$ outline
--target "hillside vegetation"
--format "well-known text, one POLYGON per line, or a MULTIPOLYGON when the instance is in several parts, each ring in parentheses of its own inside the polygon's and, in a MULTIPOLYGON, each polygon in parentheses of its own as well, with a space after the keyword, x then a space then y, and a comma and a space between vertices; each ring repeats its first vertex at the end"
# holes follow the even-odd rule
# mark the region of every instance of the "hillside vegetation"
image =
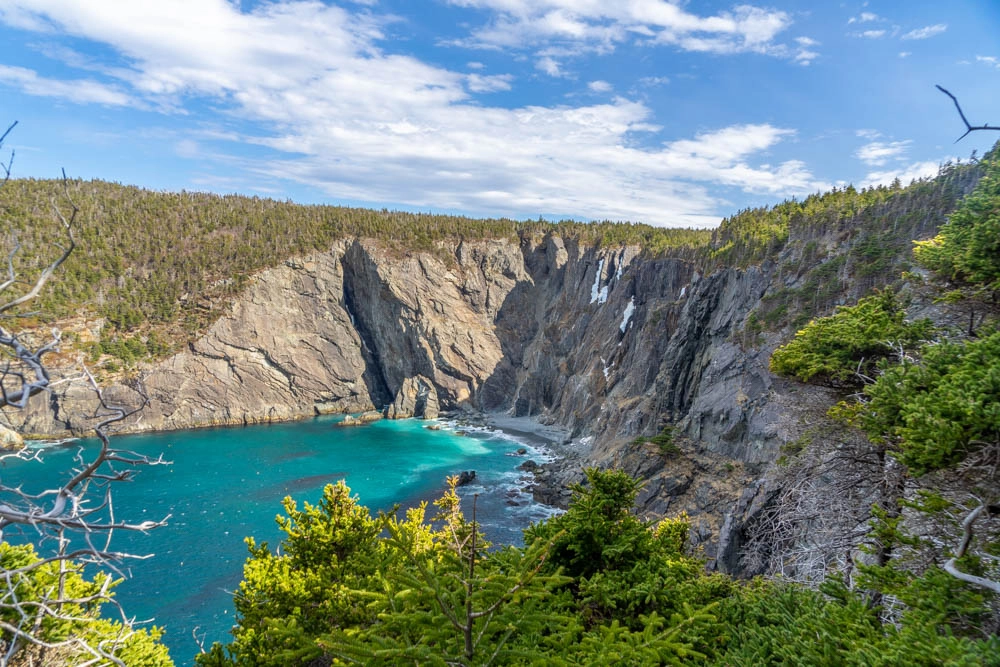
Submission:
POLYGON ((221 313, 226 303, 243 289, 249 276, 294 256, 327 249, 340 238, 373 238, 400 252, 428 251, 448 257, 440 242, 504 238, 514 241, 553 233, 585 243, 608 246, 639 245, 648 256, 680 256, 714 267, 778 261, 780 273, 792 286, 766 303, 756 318, 769 329, 804 322, 813 314, 825 311, 843 292, 847 281, 863 282, 865 290, 882 284, 910 256, 909 239, 929 234, 978 176, 976 166, 947 164, 936 179, 857 190, 848 187, 773 206, 745 210, 723 221, 718 230, 668 229, 639 224, 524 221, 485 219, 330 206, 308 206, 256 197, 183 192, 159 192, 102 181, 12 180, 0 191, 0 211, 11 233, 6 245, 22 244, 17 259, 25 282, 56 254, 65 237, 52 207, 67 211, 71 202, 79 207, 76 250, 32 307, 53 320, 75 315, 105 318, 100 342, 90 348, 92 363, 107 354, 128 365, 141 358, 160 358, 205 330, 221 313), (848 252, 822 246, 815 240, 834 231, 848 252))
MULTIPOLYGON (((852 551, 848 570, 828 576, 818 590, 774 580, 741 581, 704 571, 704 562, 686 550, 689 523, 684 516, 646 525, 632 513, 639 484, 619 472, 588 470, 586 484, 576 486, 568 512, 527 529, 524 547, 487 552, 474 523, 460 513, 453 486, 437 504, 438 514, 429 518, 426 508, 372 518, 343 485, 327 487, 321 504, 300 509, 289 499, 279 523, 286 536, 278 550, 252 542, 236 604, 239 615, 233 642, 198 657, 207 666, 371 664, 550 665, 619 664, 999 665, 996 522, 972 523, 995 498, 995 454, 1000 446, 1000 350, 994 321, 985 320, 971 339, 959 332, 950 340, 927 319, 909 320, 903 298, 887 288, 808 324, 773 356, 775 372, 844 389, 846 399, 831 413, 863 431, 882 462, 886 480, 897 479, 872 506, 866 533, 852 551), (917 494, 908 481, 939 473, 963 474, 962 464, 973 465, 979 500, 927 481, 917 494), (914 530, 922 517, 938 528, 914 530)), ((977 299, 995 298, 994 265, 1000 257, 988 251, 1000 195, 992 191, 1000 164, 988 155, 979 171, 985 175, 935 238, 933 261, 961 257, 979 272, 937 272, 938 280, 962 283, 977 299)), ((872 203, 855 213, 856 227, 837 216, 811 224, 843 226, 848 242, 883 233, 888 272, 907 251, 895 244, 905 237, 877 224, 878 214, 934 195, 941 210, 959 199, 955 178, 905 190, 825 195, 812 201, 832 207, 867 196, 872 203)), ((774 230, 775 217, 746 215, 719 235, 747 232, 741 242, 715 247, 718 253, 757 252, 752 227, 774 230)), ((762 261, 777 261, 788 244, 801 243, 811 229, 791 226, 766 240, 762 261)), ((932 226, 931 213, 921 211, 908 224, 932 226)), ((967 180, 972 169, 963 167, 957 176, 967 180)))
POLYGON ((484 220, 460 217, 327 206, 307 206, 255 197, 159 192, 100 181, 63 181, 16 179, 0 190, 0 211, 11 234, 8 248, 16 241, 23 246, 18 258, 25 282, 41 269, 65 238, 52 206, 67 211, 71 201, 80 208, 76 250, 32 308, 56 319, 79 313, 107 319, 102 350, 126 361, 150 353, 157 357, 200 331, 217 318, 228 299, 241 290, 252 273, 278 265, 290 257, 328 248, 339 238, 373 238, 400 252, 437 251, 439 241, 505 238, 515 240, 555 233, 587 243, 608 245, 637 244, 654 256, 668 253, 691 254, 710 240, 709 230, 657 228, 641 224, 520 222, 504 219, 484 220))

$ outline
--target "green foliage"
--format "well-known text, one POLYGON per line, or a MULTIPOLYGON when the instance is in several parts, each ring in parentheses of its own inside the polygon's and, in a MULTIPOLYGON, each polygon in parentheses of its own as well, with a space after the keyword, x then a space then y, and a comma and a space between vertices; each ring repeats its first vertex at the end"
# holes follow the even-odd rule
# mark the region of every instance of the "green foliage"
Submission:
MULTIPOLYGON (((945 164, 935 179, 919 181, 905 188, 898 184, 859 189, 851 186, 809 196, 800 201, 794 199, 772 206, 743 210, 723 220, 713 235, 710 255, 720 263, 744 266, 772 259, 790 244, 801 243, 800 261, 811 268, 820 259, 815 237, 822 233, 844 231, 848 237, 857 235, 859 242, 855 252, 878 267, 893 263, 892 255, 906 245, 904 237, 951 210, 967 180, 977 175, 974 165, 957 165, 945 164)), ((872 271, 867 263, 862 263, 862 270, 872 271)))
POLYGON ((996 665, 1000 641, 976 639, 956 618, 972 619, 983 599, 939 576, 906 579, 893 591, 910 606, 898 626, 880 622, 879 610, 835 579, 825 583, 821 592, 775 582, 738 583, 723 575, 706 573, 702 562, 686 554, 689 527, 686 518, 668 519, 651 528, 632 513, 639 484, 621 472, 590 469, 586 485, 577 485, 568 512, 527 529, 524 546, 488 551, 475 523, 464 518, 452 479, 433 519, 426 520, 427 505, 373 519, 342 483, 326 488, 321 504, 300 510, 288 499, 279 523, 286 535, 279 556, 249 541, 250 555, 237 599, 239 615, 232 645, 216 645, 196 660, 202 666, 367 664, 372 665, 675 665, 698 664, 737 665, 790 664, 829 665, 996 665))
POLYGON ((867 401, 856 414, 855 421, 874 442, 895 445, 899 459, 918 475, 956 464, 972 452, 984 446, 1000 442, 1000 331, 984 338, 961 343, 943 343, 924 346, 919 363, 909 362, 888 367, 875 383, 864 388, 867 401))
MULTIPOLYGON (((92 663, 96 654, 83 648, 82 644, 111 652, 130 667, 167 667, 173 665, 166 647, 160 641, 162 633, 158 628, 133 630, 116 621, 101 618, 101 608, 111 600, 107 591, 113 584, 105 573, 98 573, 91 581, 85 578, 82 566, 71 565, 61 571, 59 562, 43 563, 31 545, 13 545, 0 541, 0 570, 11 580, 6 596, 0 603, 0 622, 15 627, 28 627, 36 639, 57 646, 49 648, 28 645, 21 649, 20 664, 71 665, 92 663), (60 590, 63 602, 54 610, 51 601, 55 590, 60 590)), ((7 651, 13 636, 10 630, 0 627, 0 649, 7 651)))
POLYGON ((199 665, 231 664, 279 667, 290 664, 303 664, 322 655, 323 651, 315 643, 315 638, 338 625, 368 625, 375 621, 375 614, 354 591, 375 589, 386 552, 384 546, 377 538, 382 526, 351 496, 348 488, 341 482, 326 486, 319 505, 304 504, 302 510, 288 497, 283 503, 286 516, 277 517, 278 525, 285 534, 280 553, 271 553, 266 542, 258 546, 252 538, 247 539, 250 555, 244 567, 244 578, 234 599, 240 622, 233 632, 234 640, 227 650, 234 656, 232 663, 223 661, 222 647, 214 647, 210 653, 199 657, 199 665))
POLYGON ((675 441, 675 436, 674 429, 670 427, 665 427, 661 432, 654 436, 650 437, 637 437, 633 442, 638 445, 649 443, 656 445, 658 450, 661 455, 667 457, 679 454, 680 450, 675 441))
POLYGON ((776 373, 793 377, 802 381, 839 386, 856 386, 863 383, 857 374, 872 375, 877 362, 888 357, 899 346, 909 349, 932 335, 933 328, 929 320, 911 322, 905 321, 905 313, 893 292, 886 290, 860 300, 855 306, 839 307, 834 315, 814 320, 796 334, 793 340, 775 351, 770 362, 771 370, 776 373))
POLYGON ((924 665, 928 667, 940 665, 967 666, 1000 664, 1000 642, 996 637, 979 641, 957 636, 927 618, 907 617, 899 627, 881 622, 876 608, 872 608, 863 597, 847 589, 839 580, 831 579, 822 586, 822 592, 788 584, 757 581, 724 602, 720 613, 733 633, 725 651, 716 664, 736 666, 776 665, 855 666, 859 667, 924 665))
POLYGON ((359 663, 369 665, 426 664, 614 664, 674 664, 707 657, 718 643, 713 604, 729 593, 732 584, 725 577, 705 575, 702 563, 683 555, 688 529, 685 520, 665 521, 652 530, 629 513, 638 485, 624 474, 590 471, 590 488, 582 489, 568 514, 534 528, 523 547, 489 551, 476 526, 462 515, 453 483, 437 504, 438 514, 427 522, 425 505, 409 510, 402 519, 393 514, 374 519, 351 498, 344 484, 326 487, 323 502, 300 511, 288 499, 279 522, 286 535, 279 556, 249 541, 250 554, 236 601, 239 618, 229 647, 218 645, 196 659, 200 665, 290 665, 359 663), (574 557, 576 545, 584 545, 602 558, 597 569, 574 557), (585 517, 596 520, 591 531, 585 517))
POLYGON ((948 280, 958 283, 984 286, 992 290, 1000 289, 1000 151, 994 150, 981 161, 983 175, 973 192, 966 196, 936 237, 928 241, 917 242, 914 252, 918 261, 948 280))
MULTIPOLYGON (((342 239, 372 238, 394 251, 442 253, 442 242, 496 238, 530 241, 553 233, 594 245, 638 244, 654 257, 670 253, 691 256, 708 243, 711 233, 706 230, 658 228, 640 224, 483 220, 454 216, 405 213, 330 206, 306 206, 255 197, 184 192, 157 192, 100 181, 71 181, 70 194, 79 208, 76 251, 61 268, 60 279, 49 283, 33 307, 55 318, 79 314, 105 317, 111 334, 129 333, 138 328, 155 329, 165 342, 174 343, 202 330, 218 316, 227 300, 244 288, 250 275, 296 256, 327 249, 342 239)), ((24 247, 17 257, 22 280, 30 281, 51 259, 64 234, 48 206, 49 200, 61 201, 62 180, 13 179, 0 192, 0 209, 8 226, 24 247)), ((108 351, 127 366, 130 362, 108 351)), ((159 347, 149 354, 165 354, 159 347)))
POLYGON ((703 562, 686 555, 688 527, 687 518, 665 519, 653 528, 635 517, 632 510, 640 484, 622 472, 587 469, 587 484, 574 487, 574 497, 567 512, 528 529, 525 533, 526 545, 552 541, 551 553, 544 566, 551 571, 561 571, 573 577, 574 604, 579 617, 587 628, 606 627, 610 622, 638 633, 644 631, 644 616, 655 615, 668 619, 693 619, 686 633, 687 651, 706 653, 712 652, 718 632, 714 617, 693 614, 692 610, 708 611, 714 603, 730 594, 732 582, 725 577, 705 574, 703 562))

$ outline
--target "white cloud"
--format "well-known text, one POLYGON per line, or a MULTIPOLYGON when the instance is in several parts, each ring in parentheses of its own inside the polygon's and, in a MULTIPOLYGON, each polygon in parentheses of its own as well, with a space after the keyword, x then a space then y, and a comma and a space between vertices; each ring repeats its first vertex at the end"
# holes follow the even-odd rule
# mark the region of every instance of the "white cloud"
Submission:
POLYGON ((995 67, 1000 68, 1000 61, 997 57, 991 56, 984 56, 976 55, 976 61, 995 67))
POLYGON ((513 76, 507 74, 499 75, 482 75, 473 73, 466 75, 465 79, 469 90, 476 93, 503 91, 511 89, 511 83, 513 76))
POLYGON ((536 61, 536 68, 552 77, 563 77, 567 75, 565 73, 561 68, 560 64, 553 58, 549 56, 545 56, 536 61))
POLYGON ((670 83, 670 78, 663 76, 647 76, 639 79, 639 83, 645 86, 655 86, 666 85, 670 83))
POLYGON ((794 60, 801 65, 809 65, 813 60, 819 56, 819 52, 812 51, 805 49, 801 49, 795 54, 794 60))
POLYGON ((902 159, 906 152, 911 141, 907 140, 906 141, 886 142, 873 142, 861 147, 856 152, 854 156, 871 166, 884 166, 888 161, 902 159))
POLYGON ((870 140, 873 140, 881 137, 882 136, 880 132, 876 130, 872 129, 860 129, 855 132, 856 136, 870 140))
MULTIPOLYGON (((259 134, 249 137, 242 128, 241 140, 285 153, 281 158, 256 157, 252 162, 218 154, 224 143, 208 155, 196 141, 175 144, 178 152, 225 164, 235 178, 286 179, 313 186, 334 199, 394 203, 430 209, 457 209, 480 214, 532 217, 542 214, 643 221, 665 225, 709 225, 717 223, 719 202, 707 189, 719 185, 773 195, 807 194, 825 188, 799 160, 763 165, 763 156, 795 132, 768 124, 728 126, 689 137, 652 145, 658 129, 647 105, 620 97, 599 105, 506 108, 486 106, 476 95, 510 87, 509 76, 450 71, 407 56, 384 53, 377 45, 383 35, 374 17, 312 2, 266 3, 249 12, 226 0, 194 0, 66 3, 59 0, 12 0, 21 16, 117 53, 126 67, 103 73, 108 82, 52 81, 13 67, 0 70, 1 79, 36 95, 58 94, 77 103, 126 104, 132 98, 153 108, 213 109, 221 143, 231 136, 231 121, 249 121, 259 134)), ((667 13, 676 34, 712 31, 736 43, 764 45, 781 23, 754 9, 702 20, 663 2, 630 4, 667 13)), ((566 33, 589 29, 586 21, 568 14, 546 23, 566 33)), ((563 74, 555 54, 538 61, 551 74, 563 74)), ((509 0, 511 6, 531 3, 509 0)))
POLYGON ((17 87, 25 93, 35 96, 59 98, 79 104, 93 103, 111 106, 123 106, 136 105, 131 98, 116 87, 107 85, 90 79, 58 80, 41 77, 34 71, 25 68, 0 65, 0 82, 17 87))
POLYGON ((870 12, 862 12, 858 17, 852 17, 848 20, 848 24, 861 23, 871 22, 883 20, 878 15, 870 12))
POLYGON ((912 52, 906 51, 903 51, 899 52, 898 57, 904 59, 912 55, 912 52))
POLYGON ((869 30, 859 33, 859 36, 870 39, 877 39, 882 37, 886 35, 886 30, 878 29, 880 30, 869 30))
POLYGON ((592 92, 601 93, 605 93, 610 92, 613 88, 609 82, 601 80, 596 80, 588 83, 588 87, 592 92))
POLYGON ((928 26, 910 31, 902 35, 900 39, 907 40, 919 40, 926 39, 944 32, 948 29, 946 24, 936 24, 934 25, 928 26))
POLYGON ((677 4, 660 0, 636 0, 628 2, 600 2, 593 0, 448 0, 454 5, 491 10, 496 13, 493 19, 460 42, 464 45, 485 48, 539 48, 555 43, 573 44, 603 51, 613 50, 617 44, 633 40, 672 45, 684 50, 727 54, 751 52, 787 57, 789 50, 775 43, 774 39, 792 23, 790 16, 785 12, 744 5, 710 16, 691 14, 677 4))
POLYGON ((911 181, 936 176, 939 168, 939 163, 930 161, 924 161, 911 164, 901 168, 893 170, 870 172, 861 183, 861 187, 868 187, 880 185, 890 185, 897 177, 903 185, 908 185, 911 181))

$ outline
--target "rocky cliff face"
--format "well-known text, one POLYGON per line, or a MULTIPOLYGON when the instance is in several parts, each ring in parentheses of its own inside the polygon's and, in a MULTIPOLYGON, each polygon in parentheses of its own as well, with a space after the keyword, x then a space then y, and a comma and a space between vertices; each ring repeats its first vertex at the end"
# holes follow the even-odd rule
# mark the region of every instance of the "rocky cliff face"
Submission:
MULTIPOLYGON (((563 427, 572 435, 569 463, 540 472, 540 495, 558 501, 551 490, 580 477, 581 465, 619 466, 647 481, 639 503, 650 515, 686 510, 693 518, 696 540, 727 569, 736 569, 745 525, 773 490, 766 477, 783 446, 799 438, 815 417, 794 395, 800 388, 774 379, 766 366, 779 337, 750 331, 747 324, 764 299, 803 281, 783 267, 802 256, 793 245, 776 261, 749 268, 709 268, 681 259, 649 259, 636 247, 593 247, 553 236, 444 244, 437 253, 401 254, 369 241, 348 240, 254 276, 248 289, 208 331, 185 350, 140 373, 149 404, 124 424, 127 430, 152 430, 284 420, 319 414, 390 408, 398 417, 421 411, 503 411, 563 427), (664 448, 640 440, 666 430, 672 434, 674 446, 664 448)), ((65 383, 50 397, 36 397, 27 411, 6 415, 21 432, 59 435, 84 428, 95 407, 92 391, 78 383, 65 383)), ((109 400, 136 404, 137 396, 125 383, 108 389, 109 400)), ((865 285, 841 291, 840 300, 852 300, 865 285)), ((851 250, 833 237, 820 240, 831 248, 851 250)))

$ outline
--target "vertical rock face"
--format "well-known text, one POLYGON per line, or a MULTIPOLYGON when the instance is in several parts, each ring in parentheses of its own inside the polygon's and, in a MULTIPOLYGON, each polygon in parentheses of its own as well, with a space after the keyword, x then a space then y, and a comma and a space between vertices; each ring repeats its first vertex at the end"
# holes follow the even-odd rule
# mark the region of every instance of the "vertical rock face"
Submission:
POLYGON ((426 378, 422 376, 405 379, 392 404, 387 408, 386 416, 391 419, 403 419, 417 417, 424 419, 436 419, 439 414, 439 407, 437 395, 434 385, 426 378))
MULTIPOLYGON (((766 292, 782 287, 775 268, 723 268, 704 275, 694 263, 680 259, 649 259, 636 247, 597 248, 551 235, 546 237, 442 244, 436 252, 402 253, 370 241, 350 240, 254 276, 247 290, 209 330, 185 350, 141 372, 149 404, 124 425, 133 431, 291 419, 316 414, 385 409, 388 417, 435 417, 439 410, 501 410, 559 425, 572 433, 578 458, 574 463, 621 467, 647 481, 640 498, 642 509, 655 514, 685 510, 693 517, 695 539, 706 543, 710 557, 721 533, 726 564, 739 547, 739 522, 729 517, 759 505, 760 478, 783 444, 797 438, 803 428, 789 421, 789 387, 771 377, 766 364, 777 339, 764 337, 745 346, 741 331, 766 292), (641 440, 667 429, 682 448, 658 448, 641 440)), ((67 382, 52 395, 34 397, 29 410, 8 414, 16 431, 57 435, 87 427, 85 416, 94 412, 93 394, 84 386, 67 382)), ((123 385, 106 390, 112 401, 137 404, 136 395, 123 385)), ((556 483, 578 476, 579 469, 545 472, 556 483)))

